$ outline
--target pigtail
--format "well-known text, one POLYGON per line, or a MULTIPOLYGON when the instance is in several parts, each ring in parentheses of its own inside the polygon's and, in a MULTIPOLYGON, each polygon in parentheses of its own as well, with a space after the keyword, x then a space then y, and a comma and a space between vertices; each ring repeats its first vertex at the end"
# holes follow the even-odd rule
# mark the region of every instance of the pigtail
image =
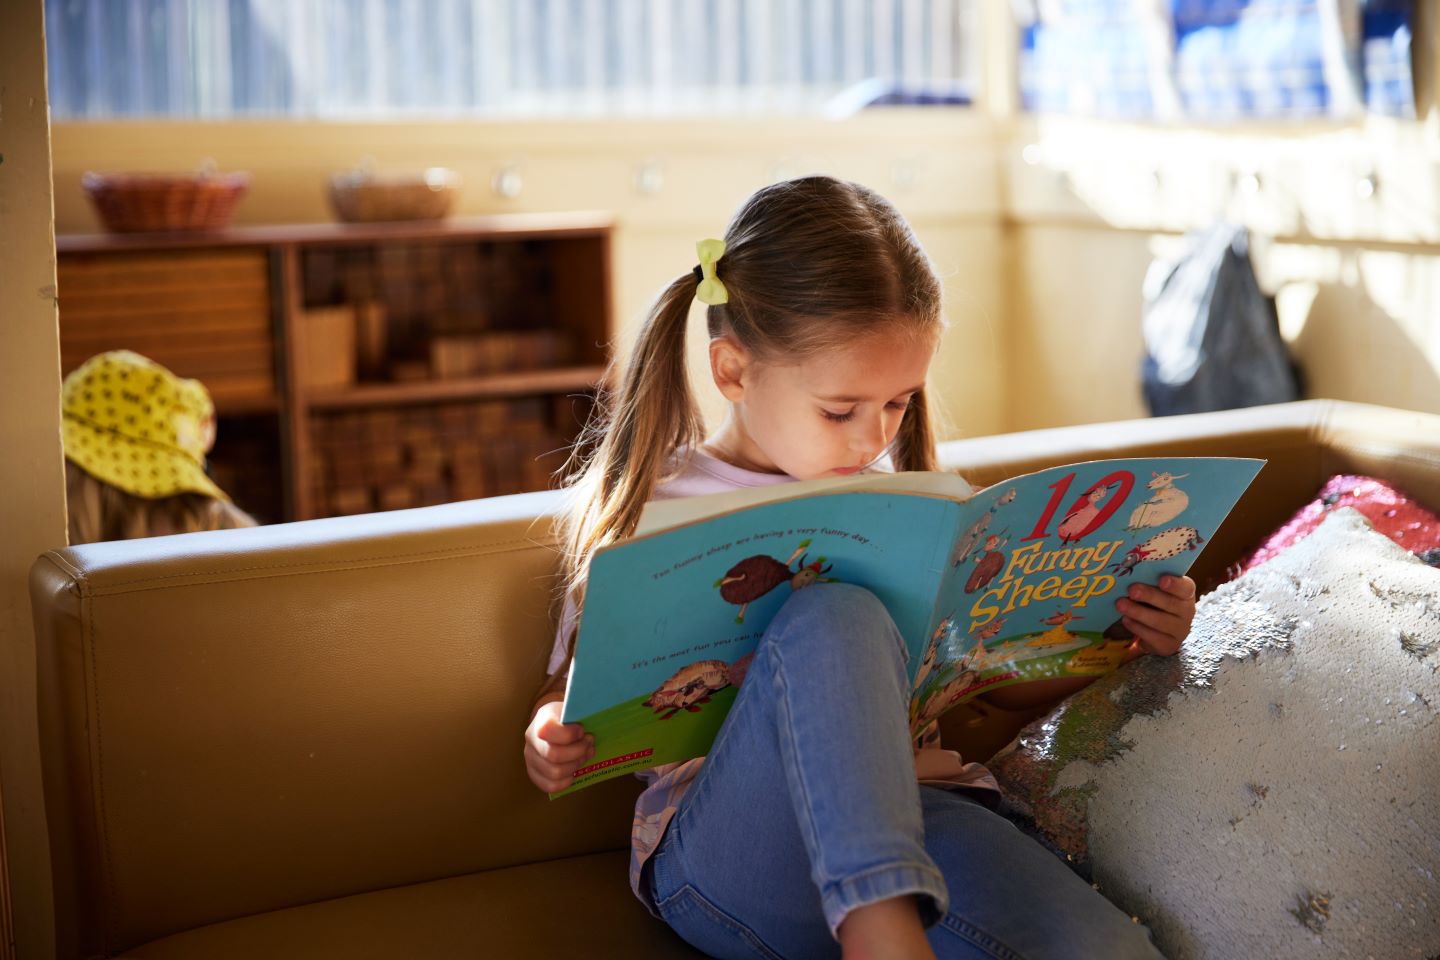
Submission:
POLYGON ((912 396, 892 446, 892 460, 897 471, 932 471, 938 469, 936 451, 936 433, 925 389, 923 389, 912 396))
MULTIPOLYGON (((583 599, 584 582, 591 559, 599 549, 632 534, 658 480, 670 465, 676 450, 696 447, 703 440, 703 424, 689 387, 686 360, 686 321, 695 290, 695 279, 689 272, 669 284, 652 307, 617 385, 601 392, 596 408, 575 446, 565 470, 571 500, 561 519, 563 590, 579 609, 583 599)), ((612 363, 605 381, 615 384, 617 363, 612 363)))

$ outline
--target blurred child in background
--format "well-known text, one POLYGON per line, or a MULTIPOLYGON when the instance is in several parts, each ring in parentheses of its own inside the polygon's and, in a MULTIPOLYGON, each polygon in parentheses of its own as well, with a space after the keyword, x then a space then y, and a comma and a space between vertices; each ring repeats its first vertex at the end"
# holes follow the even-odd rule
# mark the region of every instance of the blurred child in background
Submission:
POLYGON ((215 412, 209 393, 199 381, 179 378, 164 367, 134 352, 119 350, 93 356, 65 378, 62 390, 62 424, 65 458, 70 544, 252 526, 257 522, 233 503, 205 472, 205 456, 215 441, 215 412))

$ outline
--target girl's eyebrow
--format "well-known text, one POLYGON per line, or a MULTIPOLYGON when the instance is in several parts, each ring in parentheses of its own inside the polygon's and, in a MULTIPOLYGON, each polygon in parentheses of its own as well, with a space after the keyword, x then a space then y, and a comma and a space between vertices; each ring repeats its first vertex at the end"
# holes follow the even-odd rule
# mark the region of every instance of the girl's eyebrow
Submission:
MULTIPOLYGON (((823 402, 844 403, 856 403, 863 402, 868 399, 867 397, 847 396, 817 396, 817 398, 823 402)), ((910 388, 896 395, 912 394, 911 395, 918 393, 923 387, 923 385, 910 388)))

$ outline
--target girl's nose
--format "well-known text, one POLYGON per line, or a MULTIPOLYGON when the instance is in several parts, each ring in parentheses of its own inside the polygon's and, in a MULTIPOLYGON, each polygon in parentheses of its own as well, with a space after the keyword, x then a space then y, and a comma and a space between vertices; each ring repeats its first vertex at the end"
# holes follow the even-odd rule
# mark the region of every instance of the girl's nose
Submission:
POLYGON ((878 414, 872 417, 857 418, 857 426, 851 437, 850 447, 863 455, 865 463, 877 456, 887 443, 886 430, 883 414, 878 414))

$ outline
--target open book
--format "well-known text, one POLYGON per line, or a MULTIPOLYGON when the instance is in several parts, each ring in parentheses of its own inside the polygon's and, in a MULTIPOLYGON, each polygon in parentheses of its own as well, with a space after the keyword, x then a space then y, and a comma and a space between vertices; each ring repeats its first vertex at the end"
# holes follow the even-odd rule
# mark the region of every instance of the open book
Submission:
POLYGON ((1057 467, 1005 481, 975 493, 957 474, 898 473, 798 482, 649 504, 634 537, 597 553, 592 564, 562 720, 581 723, 595 737, 596 753, 566 792, 627 772, 706 754, 727 712, 768 623, 792 591, 831 581, 863 585, 883 602, 908 646, 912 735, 949 708, 990 689, 1042 679, 1101 675, 1117 668, 1131 642, 1113 602, 1133 582, 1156 583, 1162 574, 1184 574, 1264 463, 1259 460, 1223 458, 1145 458, 1097 461, 1057 467))

